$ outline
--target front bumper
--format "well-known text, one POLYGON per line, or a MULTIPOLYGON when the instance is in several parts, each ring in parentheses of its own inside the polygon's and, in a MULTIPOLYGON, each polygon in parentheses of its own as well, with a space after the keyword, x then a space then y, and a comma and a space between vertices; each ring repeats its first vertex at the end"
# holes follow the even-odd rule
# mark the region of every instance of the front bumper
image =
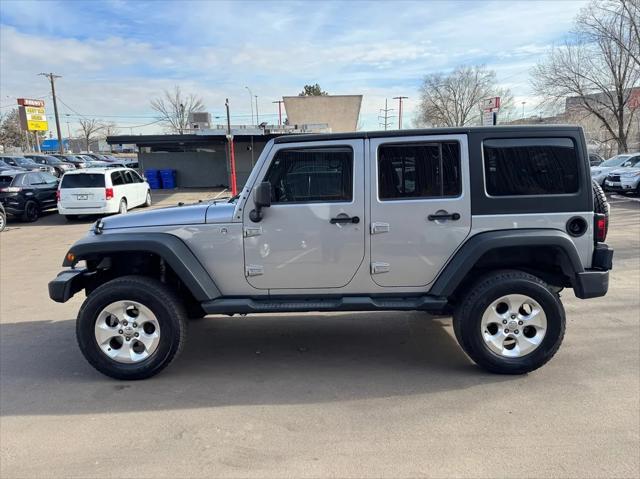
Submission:
POLYGON ((609 283, 609 270, 612 269, 613 255, 614 251, 604 243, 598 243, 594 251, 592 261, 592 268, 576 274, 573 283, 574 294, 579 298, 584 299, 599 297, 606 295, 609 283))
POLYGON ((88 271, 85 269, 71 269, 60 272, 57 277, 48 284, 49 295, 52 300, 61 303, 68 301, 74 295, 85 287, 87 281, 88 271))
POLYGON ((620 181, 613 182, 609 180, 604 180, 604 190, 609 191, 623 192, 626 191, 634 191, 637 187, 640 179, 636 177, 632 178, 620 178, 620 181))

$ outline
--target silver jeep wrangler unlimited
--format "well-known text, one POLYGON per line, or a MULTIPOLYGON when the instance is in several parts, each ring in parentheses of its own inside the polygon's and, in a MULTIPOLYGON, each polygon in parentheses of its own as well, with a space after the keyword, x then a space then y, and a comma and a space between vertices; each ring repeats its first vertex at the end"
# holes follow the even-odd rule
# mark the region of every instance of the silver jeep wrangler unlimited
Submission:
POLYGON ((333 311, 421 310, 437 314, 452 314, 456 340, 473 361, 491 372, 513 374, 529 373, 547 362, 559 348, 565 331, 565 314, 558 292, 569 287, 579 299, 606 295, 613 252, 605 243, 609 209, 601 189, 591 182, 587 150, 581 128, 568 126, 433 129, 278 137, 267 144, 241 193, 227 202, 215 201, 100 219, 86 236, 71 247, 64 260, 65 269, 49 285, 50 298, 62 303, 84 288, 87 296, 77 318, 77 339, 84 356, 98 371, 118 379, 143 379, 158 373, 176 357, 184 344, 188 318, 214 314, 333 311))

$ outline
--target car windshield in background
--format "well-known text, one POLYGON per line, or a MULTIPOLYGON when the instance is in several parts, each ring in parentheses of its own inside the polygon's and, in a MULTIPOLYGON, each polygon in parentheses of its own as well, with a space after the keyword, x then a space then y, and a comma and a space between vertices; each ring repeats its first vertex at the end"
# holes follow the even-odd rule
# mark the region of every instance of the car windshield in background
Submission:
POLYGON ((639 166, 640 160, 640 156, 635 156, 637 157, 632 157, 632 158, 624 162, 621 166, 622 167, 632 167, 639 166))
POLYGON ((33 166, 38 164, 36 162, 31 159, 22 157, 15 157, 13 158, 18 165, 23 166, 33 166))
POLYGON ((60 187, 63 188, 96 188, 105 187, 105 179, 103 174, 97 173, 94 174, 90 173, 84 174, 68 174, 64 176, 60 187))
POLYGON ((604 167, 610 167, 619 166, 628 159, 630 158, 630 155, 617 155, 603 162, 599 165, 597 166, 604 167))

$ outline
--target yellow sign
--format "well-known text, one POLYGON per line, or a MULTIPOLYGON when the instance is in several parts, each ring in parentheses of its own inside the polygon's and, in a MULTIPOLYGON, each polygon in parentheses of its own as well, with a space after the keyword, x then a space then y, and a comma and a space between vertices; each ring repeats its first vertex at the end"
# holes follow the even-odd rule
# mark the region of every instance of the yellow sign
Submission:
POLYGON ((45 120, 44 121, 32 120, 27 120, 27 126, 29 131, 48 131, 48 123, 45 118, 45 120))
POLYGON ((44 101, 20 98, 18 100, 20 117, 22 126, 22 128, 31 131, 48 131, 48 124, 44 105, 44 101))

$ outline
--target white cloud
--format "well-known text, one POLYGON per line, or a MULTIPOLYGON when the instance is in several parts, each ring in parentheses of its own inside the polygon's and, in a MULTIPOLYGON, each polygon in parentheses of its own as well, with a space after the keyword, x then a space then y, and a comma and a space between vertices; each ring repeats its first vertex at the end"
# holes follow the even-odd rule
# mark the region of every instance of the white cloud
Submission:
POLYGON ((11 25, 3 24, 0 36, 0 88, 4 106, 6 97, 31 96, 47 90, 45 81, 35 75, 42 71, 53 71, 65 77, 58 82, 61 99, 83 114, 110 116, 121 115, 143 117, 115 119, 123 125, 145 122, 150 115, 149 98, 176 84, 203 96, 213 114, 223 113, 224 98, 230 98, 236 115, 250 115, 245 84, 259 95, 261 111, 276 115, 271 100, 297 93, 305 83, 319 82, 324 89, 337 94, 364 93, 363 113, 368 129, 378 126, 375 118, 385 99, 401 94, 410 96, 405 107, 407 118, 413 115, 423 74, 452 68, 458 64, 484 63, 497 71, 499 79, 519 97, 531 97, 528 72, 550 44, 565 35, 583 2, 490 2, 356 3, 318 2, 310 9, 306 3, 140 2, 113 1, 106 3, 51 3, 46 10, 40 4, 11 2, 10 8, 3 5, 2 21, 11 20, 11 25))

